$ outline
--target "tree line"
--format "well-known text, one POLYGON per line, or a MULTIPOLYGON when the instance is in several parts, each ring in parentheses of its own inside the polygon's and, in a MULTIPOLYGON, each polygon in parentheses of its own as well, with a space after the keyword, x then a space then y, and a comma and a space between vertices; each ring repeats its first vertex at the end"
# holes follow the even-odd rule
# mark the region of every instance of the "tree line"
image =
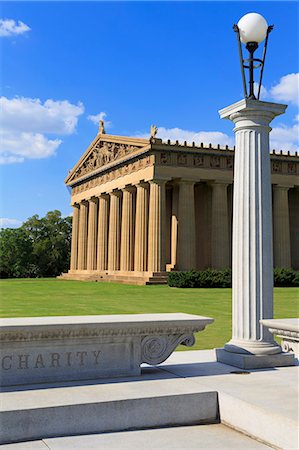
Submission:
POLYGON ((62 217, 60 211, 56 210, 47 213, 45 217, 41 218, 37 215, 32 216, 19 227, 14 229, 8 228, 0 230, 0 278, 47 277, 53 277, 67 271, 69 268, 71 237, 72 221, 71 217, 62 217))

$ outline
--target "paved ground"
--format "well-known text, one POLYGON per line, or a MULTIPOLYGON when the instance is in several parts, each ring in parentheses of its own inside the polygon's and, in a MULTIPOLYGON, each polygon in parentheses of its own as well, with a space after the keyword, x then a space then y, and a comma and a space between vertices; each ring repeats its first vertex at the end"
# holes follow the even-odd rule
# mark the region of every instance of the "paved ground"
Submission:
MULTIPOLYGON (((20 408, 30 407, 37 402, 40 407, 60 405, 77 401, 83 403, 91 400, 98 396, 98 400, 107 402, 110 397, 115 401, 140 398, 147 405, 148 399, 155 395, 162 399, 160 405, 161 411, 157 411, 157 415, 163 410, 163 398, 175 395, 196 395, 217 391, 218 396, 221 424, 205 425, 147 430, 118 432, 80 436, 50 438, 34 442, 5 445, 0 446, 1 450, 65 450, 137 449, 142 448, 167 450, 171 448, 184 450, 191 449, 257 449, 268 448, 267 445, 288 450, 299 448, 298 435, 298 367, 288 367, 273 369, 262 369, 243 372, 233 367, 216 362, 214 351, 191 351, 187 352, 176 352, 164 363, 157 368, 145 366, 141 378, 109 380, 77 386, 73 383, 66 386, 57 386, 53 389, 43 389, 4 393, 7 409, 18 403, 20 408), (236 429, 227 428, 225 423, 236 429), (248 435, 258 439, 253 441, 248 435), (243 431, 246 435, 234 430, 243 431)), ((184 406, 186 412, 188 416, 188 407, 184 406)), ((180 409, 180 404, 175 406, 180 409)))

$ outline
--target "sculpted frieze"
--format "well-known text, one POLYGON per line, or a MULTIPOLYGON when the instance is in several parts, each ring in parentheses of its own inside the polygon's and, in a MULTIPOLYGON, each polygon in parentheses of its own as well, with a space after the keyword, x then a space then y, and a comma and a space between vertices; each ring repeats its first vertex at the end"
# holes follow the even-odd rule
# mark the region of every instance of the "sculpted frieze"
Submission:
POLYGON ((131 163, 125 164, 118 168, 105 173, 96 177, 91 180, 82 183, 72 189, 72 195, 80 193, 85 191, 91 188, 108 182, 121 177, 125 175, 131 174, 137 170, 147 167, 151 164, 151 159, 150 155, 145 157, 131 163))
POLYGON ((111 142, 98 142, 91 153, 85 161, 79 166, 74 175, 74 179, 78 178, 92 171, 129 154, 140 148, 132 145, 123 144, 111 142))

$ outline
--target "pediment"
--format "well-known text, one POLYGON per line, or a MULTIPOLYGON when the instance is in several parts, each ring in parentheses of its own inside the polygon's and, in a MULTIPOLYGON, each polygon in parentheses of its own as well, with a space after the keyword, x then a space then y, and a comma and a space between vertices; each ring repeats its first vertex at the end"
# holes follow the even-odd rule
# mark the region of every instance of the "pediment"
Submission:
POLYGON ((150 141, 146 139, 135 138, 131 138, 120 136, 114 136, 104 134, 106 135, 98 135, 69 174, 65 181, 69 185, 73 184, 74 182, 87 175, 95 173, 106 166, 108 166, 115 161, 124 159, 129 155, 149 145, 150 141))

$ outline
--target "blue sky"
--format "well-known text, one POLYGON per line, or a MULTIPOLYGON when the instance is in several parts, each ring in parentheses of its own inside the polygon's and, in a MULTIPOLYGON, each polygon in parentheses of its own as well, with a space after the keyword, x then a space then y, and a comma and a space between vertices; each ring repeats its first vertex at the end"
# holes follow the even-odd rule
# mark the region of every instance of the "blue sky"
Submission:
POLYGON ((2 137, 0 157, 1 165, 1 210, 2 226, 16 226, 34 214, 44 215, 48 211, 59 208, 65 216, 71 212, 69 193, 64 184, 65 177, 86 149, 97 133, 97 120, 101 114, 110 123, 107 132, 120 135, 143 136, 148 134, 152 122, 159 127, 159 135, 164 138, 225 144, 233 144, 233 124, 219 119, 218 110, 242 98, 242 88, 236 38, 231 26, 248 12, 259 12, 275 27, 270 36, 263 83, 263 98, 268 101, 276 101, 289 104, 286 114, 273 122, 272 148, 298 151, 298 3, 285 1, 241 2, 230 1, 178 2, 95 2, 2 2, 0 27, 1 63, 1 105, 2 137))

